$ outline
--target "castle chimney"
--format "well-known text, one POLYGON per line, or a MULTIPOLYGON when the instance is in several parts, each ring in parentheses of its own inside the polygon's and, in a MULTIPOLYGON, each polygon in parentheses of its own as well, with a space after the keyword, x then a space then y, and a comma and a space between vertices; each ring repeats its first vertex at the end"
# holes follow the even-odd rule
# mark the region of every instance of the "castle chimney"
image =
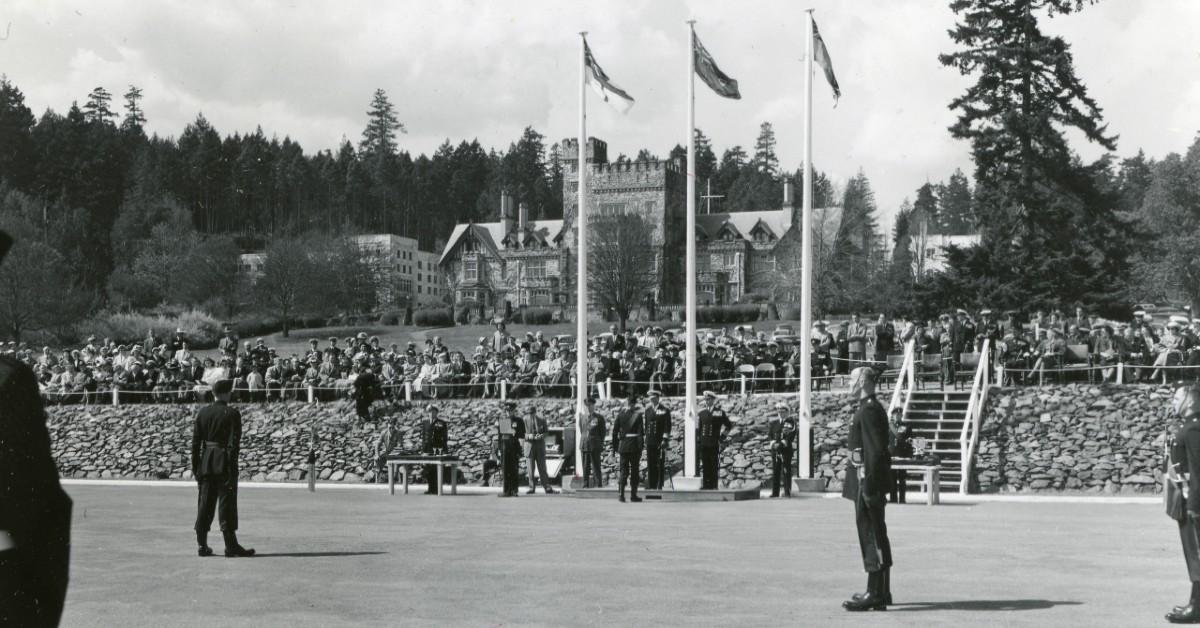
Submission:
POLYGON ((505 237, 515 229, 515 214, 513 210, 513 200, 509 192, 506 190, 501 192, 501 196, 500 219, 505 237))
POLYGON ((518 211, 517 228, 519 232, 523 234, 526 230, 528 225, 528 207, 526 203, 522 202, 519 205, 518 211))
POLYGON ((794 207, 795 204, 793 186, 790 177, 785 177, 783 181, 783 207, 785 208, 794 207))

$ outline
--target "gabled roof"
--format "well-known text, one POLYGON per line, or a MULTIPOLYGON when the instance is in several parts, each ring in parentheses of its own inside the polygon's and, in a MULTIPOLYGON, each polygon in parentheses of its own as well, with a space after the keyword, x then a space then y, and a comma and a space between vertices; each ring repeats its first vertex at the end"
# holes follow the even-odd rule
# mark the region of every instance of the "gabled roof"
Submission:
MULTIPOLYGON (((710 239, 716 238, 726 224, 744 238, 750 239, 755 228, 760 225, 768 230, 777 238, 781 238, 792 226, 792 208, 784 208, 776 210, 703 214, 697 216, 697 227, 699 232, 710 239)), ((832 243, 836 237, 840 227, 842 210, 836 207, 813 208, 812 225, 815 236, 825 242, 832 243)))
MULTIPOLYGON (((438 263, 442 264, 461 240, 468 230, 494 254, 498 254, 501 249, 501 244, 508 234, 504 233, 504 222, 490 222, 488 223, 469 223, 456 225, 444 248, 438 263)), ((531 235, 544 245, 549 245, 558 237, 563 227, 563 220, 541 220, 527 222, 527 228, 531 235)))

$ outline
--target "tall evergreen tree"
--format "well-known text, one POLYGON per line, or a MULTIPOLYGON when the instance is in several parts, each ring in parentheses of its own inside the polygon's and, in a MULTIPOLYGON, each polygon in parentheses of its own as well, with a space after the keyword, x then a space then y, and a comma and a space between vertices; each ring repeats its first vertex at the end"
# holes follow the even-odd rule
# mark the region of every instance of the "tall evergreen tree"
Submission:
POLYGON ((755 144, 755 152, 751 165, 759 171, 772 176, 779 175, 779 162, 776 152, 777 143, 773 126, 768 121, 760 124, 760 131, 755 144))
POLYGON ((33 176, 35 155, 32 133, 35 122, 32 112, 26 104, 23 93, 4 75, 0 74, 0 180, 7 180, 17 187, 24 189, 30 184, 33 176))
POLYGON ((111 110, 111 95, 107 90, 102 87, 96 87, 90 93, 86 104, 83 109, 87 121, 91 123, 106 123, 117 117, 116 113, 111 110))
POLYGON ((146 118, 140 104, 143 97, 143 93, 141 89, 131 84, 124 95, 125 101, 125 115, 121 125, 122 130, 127 131, 142 131, 146 121, 146 118))
POLYGON ((1116 138, 1108 133, 1099 107, 1075 72, 1069 45, 1060 37, 1045 35, 1039 27, 1039 16, 1070 13, 1082 9, 1084 0, 954 0, 951 5, 959 20, 949 34, 959 49, 939 56, 940 61, 977 81, 951 103, 959 118, 950 129, 954 137, 970 141, 975 164, 976 198, 988 264, 961 256, 964 264, 984 269, 997 286, 1001 276, 1019 282, 1028 293, 1023 303, 992 303, 1000 307, 1081 302, 1089 305, 1116 306, 1111 285, 1126 274, 1127 226, 1114 212, 1114 201, 1094 186, 1095 169, 1082 165, 1066 144, 1065 131, 1073 128, 1087 140, 1113 151, 1116 138))
POLYGON ((396 138, 396 132, 406 132, 404 125, 400 122, 394 106, 383 89, 376 89, 373 95, 368 114, 368 123, 363 132, 360 148, 367 157, 377 159, 382 157, 395 155, 398 149, 396 138))
POLYGON ((951 175, 946 184, 939 186, 937 214, 940 230, 944 233, 951 235, 965 235, 975 232, 976 224, 972 191, 966 176, 960 169, 956 169, 951 175))

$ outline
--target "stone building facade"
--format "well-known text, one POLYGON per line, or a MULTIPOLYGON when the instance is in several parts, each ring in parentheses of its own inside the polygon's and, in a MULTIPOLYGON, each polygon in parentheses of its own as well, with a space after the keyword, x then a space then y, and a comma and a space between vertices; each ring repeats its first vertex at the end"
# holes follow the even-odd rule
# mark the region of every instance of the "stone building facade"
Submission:
MULTIPOLYGON (((502 306, 574 304, 575 291, 579 172, 577 139, 562 140, 563 194, 563 220, 529 221, 523 207, 516 208, 508 194, 502 195, 499 222, 457 224, 438 262, 457 303, 476 303, 490 307, 502 306)), ((756 292, 773 297, 798 269, 799 251, 798 215, 790 183, 785 181, 785 194, 779 209, 748 212, 726 212, 697 215, 697 273, 698 301, 703 304, 729 304, 756 292)), ((686 180, 682 162, 665 160, 609 163, 606 142, 590 137, 586 149, 589 189, 587 215, 594 218, 633 213, 640 214, 648 224, 655 253, 652 295, 657 303, 669 305, 684 303, 686 180)), ((833 224, 835 233, 840 212, 832 208, 815 210, 826 219, 814 222, 814 233, 833 224)))

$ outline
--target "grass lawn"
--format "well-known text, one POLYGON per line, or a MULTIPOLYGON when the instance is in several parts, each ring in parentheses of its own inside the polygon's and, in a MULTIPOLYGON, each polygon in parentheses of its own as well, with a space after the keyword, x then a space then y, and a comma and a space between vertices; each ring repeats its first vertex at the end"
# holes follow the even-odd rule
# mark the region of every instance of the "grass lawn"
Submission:
MULTIPOLYGON (((914 626, 1122 627, 1159 625, 1170 606, 1184 602, 1189 589, 1176 527, 1155 504, 1048 503, 988 503, 931 507, 913 504, 888 507, 888 525, 894 548, 893 592, 896 605, 886 613, 852 614, 842 611, 840 602, 866 585, 849 501, 809 498, 724 503, 626 503, 541 495, 507 500, 479 494, 442 497, 348 489, 242 488, 240 492, 241 541, 261 553, 254 559, 197 558, 191 528, 196 500, 193 484, 171 486, 135 487, 67 485, 74 503, 71 578, 63 626, 179 627, 238 626, 914 626)), ((220 550, 219 533, 209 539, 220 550)))
MULTIPOLYGON (((278 354, 285 357, 308 350, 309 339, 318 338, 321 347, 327 346, 327 339, 335 335, 341 342, 345 337, 355 335, 360 331, 379 338, 385 348, 392 343, 397 343, 402 350, 409 341, 417 342, 419 349, 426 339, 440 336, 443 343, 453 349, 463 350, 469 356, 480 336, 489 337, 494 331, 493 325, 466 325, 444 328, 427 328, 411 326, 379 326, 308 328, 292 330, 287 338, 278 333, 264 337, 268 346, 276 349, 278 354)), ((562 334, 574 336, 576 330, 574 322, 545 325, 526 325, 514 323, 506 326, 509 334, 523 336, 527 332, 541 331, 547 339, 562 334)), ((800 327, 799 321, 781 320, 749 323, 756 331, 764 331, 769 334, 779 325, 790 325, 798 331, 800 327)), ((607 333, 610 323, 592 321, 589 325, 589 334, 607 333)), ((662 321, 654 323, 666 329, 682 328, 682 324, 662 321)), ((195 352, 204 357, 214 356, 219 353, 216 349, 195 352)), ((702 324, 700 328, 717 329, 720 325, 702 324)), ((257 338, 241 338, 242 342, 249 341, 253 343, 257 338)), ((629 323, 629 329, 635 329, 638 323, 629 323)), ((725 328, 732 330, 735 325, 729 323, 725 328)))

